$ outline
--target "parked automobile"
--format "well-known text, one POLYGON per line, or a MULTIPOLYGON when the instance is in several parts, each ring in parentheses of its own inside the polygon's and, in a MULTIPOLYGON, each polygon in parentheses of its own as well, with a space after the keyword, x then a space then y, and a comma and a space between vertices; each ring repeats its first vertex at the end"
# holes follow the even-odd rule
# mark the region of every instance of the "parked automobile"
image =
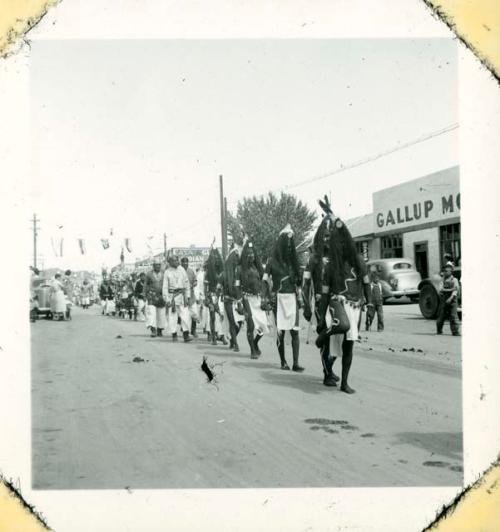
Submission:
MULTIPOLYGON (((423 280, 419 285, 420 294, 419 303, 421 314, 427 319, 437 319, 440 301, 439 292, 439 285, 442 279, 440 274, 435 274, 423 280)), ((462 318, 462 310, 461 291, 460 289, 458 299, 458 314, 461 321, 462 318)), ((456 267, 454 271, 454 275, 460 282, 461 276, 461 267, 456 267)))
POLYGON ((36 312, 39 318, 40 317, 52 318, 52 314, 50 306, 50 302, 51 286, 49 281, 45 279, 38 279, 33 289, 35 300, 36 312))
POLYGON ((415 268, 412 260, 407 258, 389 258, 385 259, 376 259, 368 261, 367 266, 369 270, 375 268, 379 275, 380 281, 382 288, 382 294, 384 301, 391 297, 398 298, 405 296, 411 299, 412 303, 418 301, 420 293, 419 286, 422 280, 420 274, 415 268))

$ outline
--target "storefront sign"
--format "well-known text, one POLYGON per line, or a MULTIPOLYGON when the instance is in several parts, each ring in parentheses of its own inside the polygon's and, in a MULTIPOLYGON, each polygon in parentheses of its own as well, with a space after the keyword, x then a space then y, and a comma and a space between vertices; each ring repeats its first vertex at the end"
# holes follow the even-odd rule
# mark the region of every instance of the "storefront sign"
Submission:
POLYGON ((375 224, 374 233, 410 228, 415 225, 425 224, 431 222, 439 222, 448 218, 454 218, 460 215, 460 199, 458 166, 422 178, 374 193, 373 197, 375 224))
POLYGON ((200 267, 208 257, 211 248, 193 248, 189 247, 183 248, 176 247, 178 248, 170 248, 168 253, 176 255, 180 259, 184 257, 188 258, 190 266, 194 268, 200 267))

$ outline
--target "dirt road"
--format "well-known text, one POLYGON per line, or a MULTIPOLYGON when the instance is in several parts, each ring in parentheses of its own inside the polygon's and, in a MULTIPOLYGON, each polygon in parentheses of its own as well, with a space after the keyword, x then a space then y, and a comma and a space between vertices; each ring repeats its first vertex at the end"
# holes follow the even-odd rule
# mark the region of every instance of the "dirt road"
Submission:
POLYGON ((356 343, 351 384, 358 391, 353 397, 322 385, 322 370, 316 347, 305 344, 305 328, 302 332, 301 363, 307 368, 304 374, 280 371, 272 335, 261 341, 263 354, 259 360, 250 360, 243 330, 240 342, 243 351, 237 354, 222 346, 211 347, 203 337, 189 344, 173 343, 167 338, 149 338, 143 323, 101 316, 97 306, 85 311, 76 308, 72 322, 40 321, 32 325, 33 487, 37 489, 134 488, 210 488, 344 486, 450 486, 462 484, 461 354, 459 338, 434 335, 434 323, 421 319, 417 305, 386 305, 386 332, 362 333, 362 342, 356 343), (205 355, 217 376, 217 385, 209 384, 200 367, 205 355), (138 355, 144 362, 132 361, 138 355))

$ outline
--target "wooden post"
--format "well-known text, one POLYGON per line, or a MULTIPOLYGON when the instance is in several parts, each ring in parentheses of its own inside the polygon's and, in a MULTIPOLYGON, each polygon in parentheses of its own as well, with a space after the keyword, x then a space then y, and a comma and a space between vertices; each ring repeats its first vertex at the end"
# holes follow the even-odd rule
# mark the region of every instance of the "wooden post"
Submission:
POLYGON ((41 220, 37 219, 36 213, 35 215, 34 213, 32 221, 33 225, 33 267, 37 269, 37 241, 38 231, 37 233, 38 228, 37 223, 41 220))
POLYGON ((223 258, 225 259, 227 255, 227 239, 226 216, 226 202, 224 197, 223 182, 223 177, 221 174, 219 177, 220 199, 221 226, 221 236, 222 250, 223 258))

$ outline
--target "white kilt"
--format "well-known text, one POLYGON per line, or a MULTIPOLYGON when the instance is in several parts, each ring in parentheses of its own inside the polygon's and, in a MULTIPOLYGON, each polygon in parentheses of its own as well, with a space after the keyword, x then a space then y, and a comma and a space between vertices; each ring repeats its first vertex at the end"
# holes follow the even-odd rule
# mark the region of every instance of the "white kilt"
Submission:
POLYGON ((207 330, 209 326, 208 317, 208 309, 205 305, 201 304, 200 303, 199 310, 199 324, 202 330, 205 331, 207 330))
POLYGON ((142 299, 137 299, 135 300, 136 304, 136 307, 139 321, 145 321, 146 317, 145 315, 146 309, 146 305, 144 300, 142 299))
MULTIPOLYGON (((361 311, 361 306, 358 304, 345 301, 343 304, 351 328, 344 334, 335 334, 330 336, 330 354, 334 357, 342 357, 342 344, 344 339, 353 341, 357 341, 359 336, 358 324, 361 311)), ((325 322, 326 320, 326 326, 329 327, 332 325, 332 320, 331 313, 327 311, 325 322)))
POLYGON ((195 302, 189 308, 191 319, 199 323, 200 319, 200 313, 201 305, 200 305, 195 302))
POLYGON ((276 326, 278 331, 285 330, 299 330, 299 318, 297 300, 296 294, 293 293, 289 294, 285 294, 277 293, 277 322, 276 326))
POLYGON ((82 306, 86 306, 90 305, 90 297, 88 296, 82 296, 81 299, 80 303, 82 306))
POLYGON ((105 315, 116 311, 116 307, 115 302, 114 300, 106 300, 104 306, 105 315))
POLYGON ((257 295, 248 295, 245 296, 250 308, 251 314, 255 329, 256 333, 260 335, 269 333, 269 327, 268 318, 266 313, 261 307, 261 297, 257 295))
MULTIPOLYGON (((214 294, 212 297, 212 301, 214 305, 218 303, 219 312, 215 312, 214 320, 215 324, 215 330, 216 334, 220 335, 225 334, 224 327, 223 329, 224 306, 221 300, 217 298, 214 294)), ((210 322, 209 309, 207 308, 208 319, 207 328, 208 330, 210 327, 210 322)))
POLYGON ((160 329, 164 329, 166 325, 166 320, 165 307, 161 308, 157 308, 156 306, 147 304, 146 309, 146 327, 152 327, 160 329))
POLYGON ((178 295, 174 296, 175 306, 175 311, 172 310, 172 307, 169 307, 167 311, 167 321, 168 333, 172 334, 177 332, 178 319, 180 316, 181 324, 181 331, 190 331, 191 329, 192 319, 190 313, 189 307, 184 304, 184 297, 183 293, 178 295))
POLYGON ((236 323, 240 323, 245 321, 245 319, 244 315, 240 314, 237 309, 238 307, 236 302, 233 302, 233 311, 234 319, 236 323))

